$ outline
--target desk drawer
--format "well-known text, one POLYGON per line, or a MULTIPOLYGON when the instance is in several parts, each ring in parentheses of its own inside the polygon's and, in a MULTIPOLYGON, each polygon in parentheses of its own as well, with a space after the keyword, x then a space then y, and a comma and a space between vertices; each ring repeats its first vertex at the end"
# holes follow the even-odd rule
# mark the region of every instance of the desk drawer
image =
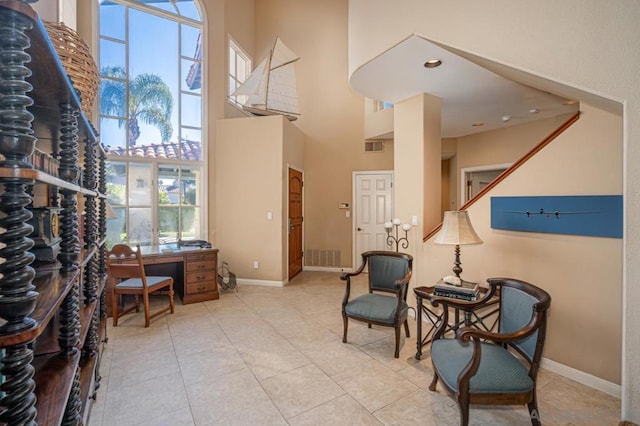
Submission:
POLYGON ((190 263, 191 262, 213 261, 215 261, 217 256, 217 254, 215 253, 209 252, 207 253, 191 253, 186 256, 186 261, 190 263))
POLYGON ((217 290, 217 283, 214 279, 213 281, 203 281, 188 283, 186 285, 186 294, 194 294, 209 291, 217 290))
POLYGON ((216 267, 216 263, 215 259, 207 259, 209 260, 193 261, 189 260, 186 264, 186 273, 206 270, 211 270, 215 271, 216 267))
POLYGON ((187 284, 202 282, 207 281, 216 281, 216 272, 213 270, 204 270, 200 272, 192 272, 187 274, 187 284))

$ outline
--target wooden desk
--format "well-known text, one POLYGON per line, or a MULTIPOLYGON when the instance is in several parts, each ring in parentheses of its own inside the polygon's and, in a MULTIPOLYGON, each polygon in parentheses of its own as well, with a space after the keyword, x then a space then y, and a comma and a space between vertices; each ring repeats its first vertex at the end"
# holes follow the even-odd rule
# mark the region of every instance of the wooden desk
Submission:
MULTIPOLYGON (((415 358, 419 360, 422 355, 422 347, 430 342, 433 334, 442 319, 442 313, 429 305, 423 304, 423 299, 431 300, 434 295, 435 286, 423 286, 414 288, 414 292, 417 300, 416 318, 417 322, 417 350, 415 358), (422 317, 423 313, 430 323, 430 327, 423 339, 422 335, 422 317)), ((461 321, 459 309, 455 309, 453 322, 451 322, 445 330, 445 333, 452 331, 454 332, 462 325, 485 329, 487 331, 492 331, 498 321, 499 303, 499 297, 493 297, 490 301, 479 309, 472 308, 467 310, 463 310, 464 317, 461 321), (484 323, 493 316, 495 316, 489 325, 484 323)), ((482 295, 487 292, 487 288, 481 287, 480 291, 482 295)))
MULTIPOLYGON (((183 304, 187 304, 209 300, 219 299, 219 294, 217 286, 217 262, 218 248, 203 249, 196 247, 179 247, 175 244, 155 246, 142 246, 141 250, 147 275, 157 275, 172 276, 174 280, 174 289, 181 298, 183 304)), ((107 288, 107 301, 110 297, 111 289, 107 288)))

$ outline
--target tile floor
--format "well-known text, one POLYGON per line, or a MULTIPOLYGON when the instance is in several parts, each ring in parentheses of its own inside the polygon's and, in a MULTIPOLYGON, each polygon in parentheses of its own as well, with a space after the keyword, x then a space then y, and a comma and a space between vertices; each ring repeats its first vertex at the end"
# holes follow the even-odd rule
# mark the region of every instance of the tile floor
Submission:
MULTIPOLYGON (((393 358, 394 343, 393 328, 368 327, 352 320, 349 327, 349 344, 341 343, 342 323, 340 308, 344 287, 337 273, 304 272, 283 288, 241 286, 238 293, 222 292, 220 300, 188 305, 177 304, 176 313, 152 320, 151 328, 143 328, 143 313, 125 316, 117 328, 108 327, 109 341, 103 353, 101 386, 91 412, 89 426, 142 425, 159 426, 206 425, 459 425, 457 407, 439 386, 436 393, 427 389, 432 376, 427 350, 420 362, 415 359, 415 321, 410 321, 412 337, 404 339, 400 359, 393 358)), ((538 397, 541 416, 545 425, 618 425, 620 400, 542 369, 539 376, 538 397)), ((526 410, 524 406, 499 408, 472 407, 470 417, 473 425, 530 425, 526 410)), ((353 286, 353 294, 366 292, 365 280, 357 280, 353 286)))

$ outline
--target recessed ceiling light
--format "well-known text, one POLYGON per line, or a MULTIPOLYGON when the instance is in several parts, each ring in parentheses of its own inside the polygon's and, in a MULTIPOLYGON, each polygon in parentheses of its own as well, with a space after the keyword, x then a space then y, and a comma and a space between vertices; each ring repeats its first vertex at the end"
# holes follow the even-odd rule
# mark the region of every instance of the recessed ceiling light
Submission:
POLYGON ((540 111, 538 109, 534 108, 532 109, 530 109, 529 112, 531 114, 536 114, 540 111))
POLYGON ((501 117, 501 118, 503 122, 507 122, 511 120, 511 115, 505 115, 501 117))
POLYGON ((471 126, 475 127, 479 127, 484 126, 484 123, 482 122, 476 122, 471 124, 473 125, 471 126))
POLYGON ((564 102, 563 101, 563 105, 573 105, 578 103, 578 101, 576 100, 568 100, 564 102))
POLYGON ((432 60, 428 60, 424 63, 424 67, 427 68, 434 68, 439 67, 442 63, 443 62, 439 59, 430 59, 432 60))

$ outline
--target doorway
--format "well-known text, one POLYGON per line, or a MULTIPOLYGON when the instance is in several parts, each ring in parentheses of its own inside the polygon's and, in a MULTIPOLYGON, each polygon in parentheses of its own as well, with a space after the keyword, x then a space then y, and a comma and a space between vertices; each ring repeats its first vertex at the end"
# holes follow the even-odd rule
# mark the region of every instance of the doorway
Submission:
POLYGON ((460 196, 461 206, 473 198, 511 165, 511 163, 506 163, 502 164, 491 165, 483 166, 461 168, 461 189, 460 196))
POLYGON ((354 215, 353 226, 353 264, 355 268, 360 264, 360 253, 371 250, 387 250, 385 222, 391 221, 393 216, 393 171, 371 171, 369 172, 353 172, 353 211, 354 215))
POLYGON ((290 280, 302 271, 303 265, 303 231, 302 227, 303 221, 303 179, 302 172, 289 167, 288 172, 288 279, 290 280))

